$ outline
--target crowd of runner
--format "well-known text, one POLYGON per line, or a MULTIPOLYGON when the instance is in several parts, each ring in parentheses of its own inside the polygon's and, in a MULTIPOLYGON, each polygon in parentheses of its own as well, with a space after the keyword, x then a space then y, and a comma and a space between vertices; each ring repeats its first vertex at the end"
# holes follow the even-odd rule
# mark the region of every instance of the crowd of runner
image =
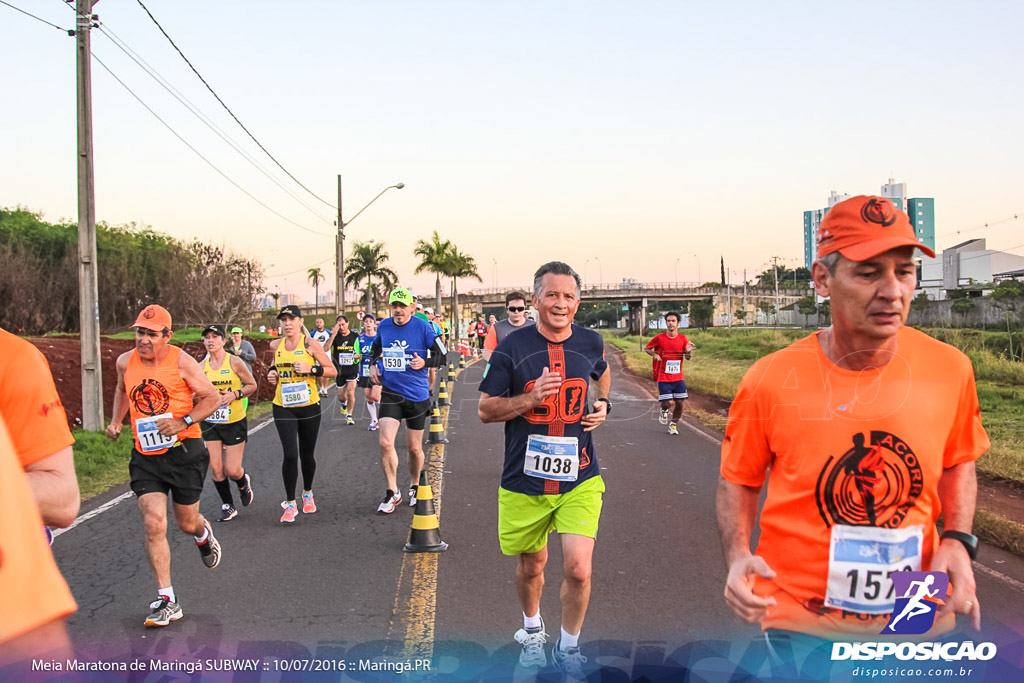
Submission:
MULTIPOLYGON (((965 613, 980 628, 980 612, 971 563, 978 549, 971 529, 976 493, 974 462, 990 445, 981 423, 971 363, 959 352, 904 326, 916 278, 913 249, 932 252, 917 240, 905 215, 882 197, 857 197, 833 206, 821 225, 812 276, 818 293, 832 300, 833 325, 755 363, 742 382, 730 413, 722 454, 717 515, 727 564, 725 601, 743 621, 761 624, 772 656, 793 657, 830 639, 878 635, 894 611, 894 596, 844 579, 836 549, 841 543, 872 545, 876 559, 860 559, 866 571, 891 574, 895 567, 878 548, 912 548, 899 565, 948 574, 952 589, 929 634, 937 636, 954 628, 954 613, 965 613), (895 388, 871 403, 858 402, 864 382, 895 388), (879 475, 883 471, 916 483, 902 488, 879 475), (946 519, 941 535, 935 526, 940 510, 946 519)), ((144 625, 165 627, 185 614, 169 576, 168 502, 179 530, 191 536, 205 567, 216 569, 225 551, 198 506, 208 470, 221 503, 219 522, 238 516, 232 483, 242 508, 253 504, 255 487, 272 500, 272 482, 251 480, 242 462, 247 435, 246 404, 262 379, 274 386, 273 419, 281 443, 283 525, 318 511, 314 495, 317 441, 330 379, 335 378, 340 416, 348 426, 356 424, 356 386, 362 388, 369 431, 376 432, 386 493, 369 511, 390 515, 401 505, 403 489, 413 507, 424 462, 423 429, 431 409, 437 369, 446 366, 453 328, 405 287, 389 293, 387 317, 359 314, 359 331, 343 313, 328 330, 320 317, 309 330, 298 305, 281 307, 265 377, 253 376, 254 350, 241 328, 210 324, 203 329, 204 358, 195 359, 174 346, 171 313, 157 304, 144 307, 134 324, 136 347, 117 358, 117 385, 107 437, 117 440, 126 420, 132 437, 129 471, 157 593, 144 625), (397 434, 405 422, 408 488, 400 478, 397 434)), ((537 269, 531 293, 509 292, 505 299, 506 318, 468 321, 467 345, 486 360, 477 412, 481 421, 505 423, 504 463, 497 497, 500 552, 517 558, 514 573, 523 626, 513 633, 524 668, 548 665, 547 628, 540 612, 549 533, 558 532, 563 560, 561 627, 549 658, 563 672, 581 678, 588 671, 579 638, 590 600, 592 563, 604 491, 594 433, 611 415, 611 380, 601 335, 572 322, 580 304, 580 277, 568 264, 553 261, 537 269)), ((35 499, 31 514, 2 524, 68 526, 79 509, 69 434, 45 361, 23 341, 0 330, 0 357, 20 358, 34 391, 14 402, 6 385, 0 395, 0 467, 23 470, 27 486, 0 475, 5 500, 35 499), (26 447, 22 429, 45 430, 21 406, 42 404, 48 437, 26 447)), ((75 606, 39 535, 24 545, 47 597, 34 601, 0 590, 0 654, 43 634, 53 650, 68 647, 62 620, 75 606)), ((696 348, 679 330, 681 314, 665 314, 666 330, 646 344, 657 389, 657 420, 676 436, 688 395, 682 367, 696 348)), ((12 585, 2 566, 0 589, 12 585)))

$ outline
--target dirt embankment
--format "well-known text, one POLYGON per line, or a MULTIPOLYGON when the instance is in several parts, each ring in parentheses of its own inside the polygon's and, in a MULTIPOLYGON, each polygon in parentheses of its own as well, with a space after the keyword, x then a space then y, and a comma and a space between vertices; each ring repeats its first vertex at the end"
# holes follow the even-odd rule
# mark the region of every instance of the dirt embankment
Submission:
MULTIPOLYGON (((29 340, 46 356, 71 428, 81 427, 82 407, 81 353, 79 337, 75 336, 33 338, 29 340)), ((134 340, 127 340, 103 338, 101 342, 101 360, 103 379, 104 414, 108 420, 113 411, 113 395, 117 379, 116 360, 121 354, 134 348, 134 340)), ((257 359, 253 364, 253 373, 259 386, 257 396, 259 400, 272 400, 274 388, 265 379, 271 356, 269 349, 270 340, 251 340, 257 354, 257 359)), ((183 349, 198 361, 206 355, 201 342, 190 342, 183 345, 183 349)))

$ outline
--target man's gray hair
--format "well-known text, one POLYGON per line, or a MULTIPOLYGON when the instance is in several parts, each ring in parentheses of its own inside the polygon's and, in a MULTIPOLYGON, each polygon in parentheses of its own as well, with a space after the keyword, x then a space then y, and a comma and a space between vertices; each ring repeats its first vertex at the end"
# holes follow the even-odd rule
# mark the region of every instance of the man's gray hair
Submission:
POLYGON ((540 299, 543 293, 542 286, 542 282, 543 276, 547 274, 562 275, 567 275, 572 276, 576 284, 576 293, 578 298, 580 293, 581 283, 580 277, 567 263, 556 261, 552 261, 541 266, 536 272, 534 276, 533 291, 534 296, 540 299))
POLYGON ((819 259, 827 269, 832 276, 835 276, 836 270, 840 260, 841 256, 840 252, 834 251, 827 254, 819 259))

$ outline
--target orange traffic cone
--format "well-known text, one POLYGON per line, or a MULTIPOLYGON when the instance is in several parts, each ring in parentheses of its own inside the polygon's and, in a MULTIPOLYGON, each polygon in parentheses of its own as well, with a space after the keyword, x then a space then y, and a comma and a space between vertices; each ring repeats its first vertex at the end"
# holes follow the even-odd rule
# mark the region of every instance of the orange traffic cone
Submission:
POLYGON ((427 479, 426 467, 421 472, 417 493, 417 500, 408 541, 403 548, 403 552, 443 552, 448 548, 448 544, 440 540, 439 523, 435 508, 432 490, 427 479))

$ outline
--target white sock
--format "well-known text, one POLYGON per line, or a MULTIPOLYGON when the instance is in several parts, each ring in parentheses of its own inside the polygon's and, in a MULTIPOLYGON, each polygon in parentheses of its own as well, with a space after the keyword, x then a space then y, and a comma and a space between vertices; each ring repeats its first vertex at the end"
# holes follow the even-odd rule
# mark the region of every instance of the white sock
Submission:
POLYGON ((543 627, 543 622, 539 610, 536 615, 532 617, 527 616, 525 612, 523 614, 524 629, 538 629, 543 627))
POLYGON ((574 635, 570 634, 561 626, 561 637, 559 647, 562 652, 564 652, 571 648, 578 647, 579 634, 574 635))
POLYGON ((366 403, 368 411, 371 421, 377 421, 377 406, 376 402, 372 403, 368 402, 366 403))
POLYGON ((202 544, 206 542, 208 538, 209 534, 209 529, 204 526, 204 532, 202 537, 194 537, 196 544, 202 544))
POLYGON ((172 586, 168 586, 167 588, 158 588, 158 595, 163 597, 167 597, 171 602, 176 602, 176 596, 174 590, 172 586))

